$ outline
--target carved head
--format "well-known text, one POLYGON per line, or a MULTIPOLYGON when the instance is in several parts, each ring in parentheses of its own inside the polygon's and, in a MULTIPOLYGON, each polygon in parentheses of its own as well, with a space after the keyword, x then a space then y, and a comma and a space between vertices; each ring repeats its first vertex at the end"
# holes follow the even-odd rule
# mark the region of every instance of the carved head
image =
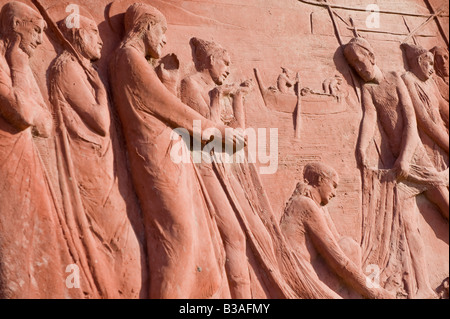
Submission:
POLYGON ((60 21, 58 25, 60 29, 64 35, 78 50, 85 58, 94 61, 101 59, 101 52, 103 45, 96 22, 89 18, 80 15, 79 23, 80 22, 78 27, 67 23, 66 19, 60 21))
POLYGON ((43 33, 47 26, 41 15, 32 8, 25 4, 17 1, 13 1, 4 5, 0 13, 1 29, 0 31, 4 39, 10 41, 14 41, 18 36, 20 41, 19 47, 30 57, 31 57, 37 47, 43 43, 43 33))
POLYGON ((162 55, 162 50, 167 42, 165 34, 167 30, 167 22, 163 14, 155 8, 149 5, 141 3, 135 3, 128 8, 125 14, 124 22, 125 26, 125 42, 128 42, 138 40, 142 40, 145 48, 145 52, 146 56, 155 59, 159 59, 162 55))
POLYGON ((438 75, 442 77, 449 77, 449 52, 447 48, 439 47, 435 46, 432 50, 429 51, 434 55, 434 62, 435 70, 438 75))
POLYGON ((310 163, 305 166, 303 172, 305 183, 316 189, 319 195, 320 195, 321 205, 327 205, 331 199, 336 196, 336 189, 338 186, 339 181, 339 177, 336 171, 332 168, 324 164, 320 163, 310 163))
POLYGON ((342 85, 343 81, 343 80, 342 76, 338 75, 335 75, 334 78, 336 82, 338 85, 342 85))
POLYGON ((198 38, 191 38, 191 44, 193 47, 195 64, 198 71, 208 70, 210 75, 214 82, 218 85, 222 85, 230 74, 230 69, 231 59, 227 51, 219 45, 213 42, 206 41, 198 38))
POLYGON ((419 46, 405 43, 402 43, 401 47, 405 52, 410 71, 414 73, 418 78, 424 81, 428 79, 433 75, 434 71, 434 57, 432 53, 419 46))
POLYGON ((295 73, 294 72, 287 68, 283 67, 281 67, 283 73, 287 75, 289 77, 293 77, 291 76, 295 73))
POLYGON ((369 42, 361 37, 356 37, 351 40, 344 48, 344 55, 346 59, 350 65, 360 76, 365 82, 369 82, 375 79, 376 75, 376 67, 374 51, 369 42))

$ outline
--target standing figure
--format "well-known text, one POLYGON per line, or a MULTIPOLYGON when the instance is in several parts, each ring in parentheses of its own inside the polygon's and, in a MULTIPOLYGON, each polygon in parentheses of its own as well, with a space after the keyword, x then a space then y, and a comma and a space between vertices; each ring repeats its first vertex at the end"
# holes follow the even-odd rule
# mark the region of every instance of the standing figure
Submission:
MULTIPOLYGON (((253 298, 252 279, 249 273, 249 263, 245 262, 252 253, 257 259, 257 264, 253 266, 259 268, 270 281, 265 283, 270 298, 339 298, 336 294, 311 280, 305 270, 305 260, 298 263, 290 251, 278 225, 254 164, 248 163, 244 153, 239 161, 228 153, 215 149, 210 153, 202 155, 201 161, 197 166, 217 215, 217 221, 226 252, 226 268, 232 298, 253 298), (250 244, 251 252, 246 248, 250 244)), ((218 125, 226 124, 237 129, 246 130, 244 98, 253 85, 249 80, 237 85, 224 84, 230 73, 231 60, 228 52, 216 43, 195 38, 191 40, 197 72, 183 80, 181 84, 181 99, 195 110, 218 125), (227 104, 231 98, 231 105, 227 104)))
MULTIPOLYGON (((197 73, 183 80, 181 84, 181 100, 203 116, 215 122, 245 129, 245 122, 243 104, 243 99, 249 88, 249 82, 245 82, 239 87, 227 86, 223 84, 230 73, 229 67, 231 62, 228 52, 219 45, 196 38, 192 38, 191 43, 194 49, 197 73), (226 108, 220 100, 224 96, 232 95, 233 101, 233 108, 226 108)), ((242 262, 247 259, 245 234, 233 209, 219 179, 214 171, 212 163, 207 163, 203 160, 197 165, 217 215, 217 221, 224 245, 226 256, 226 267, 232 298, 243 299, 248 299, 252 298, 250 286, 250 275, 247 262, 242 262)))
MULTIPOLYGON (((449 198, 448 189, 448 177, 445 173, 439 174, 428 157, 418 135, 416 118, 413 106, 406 87, 400 75, 396 73, 384 73, 376 66, 374 51, 368 41, 362 38, 354 38, 344 47, 344 53, 348 62, 355 70, 364 82, 362 99, 364 114, 357 153, 361 165, 364 169, 365 179, 365 189, 363 195, 366 205, 365 223, 363 227, 363 247, 364 259, 366 263, 383 264, 381 268, 391 266, 386 264, 386 258, 381 256, 397 253, 392 249, 387 251, 390 242, 406 237, 410 252, 410 257, 417 284, 417 292, 410 286, 409 297, 414 296, 418 298, 435 298, 435 293, 430 286, 424 252, 425 247, 418 229, 418 214, 415 201, 415 197, 422 193, 432 202, 436 204, 444 217, 448 219, 449 198), (388 201, 394 201, 378 210, 375 206, 375 200, 367 184, 369 174, 377 175, 377 171, 371 171, 367 150, 374 136, 378 118, 381 127, 387 136, 387 143, 392 156, 386 164, 388 184, 393 186, 383 198, 388 201), (399 229, 394 229, 385 224, 380 224, 384 213, 388 214, 386 220, 393 224, 399 221, 390 216, 392 210, 400 215, 399 229), (389 229, 398 231, 400 235, 384 238, 392 234, 389 229), (376 222, 368 222, 371 218, 375 218, 376 222), (381 238, 387 242, 378 243, 381 238), (383 236, 376 236, 381 231, 383 236), (383 229, 376 230, 377 225, 383 229)), ((381 182, 376 185, 386 185, 381 182)))
POLYGON ((0 298, 67 298, 65 287, 65 267, 70 264, 63 240, 55 202, 55 194, 51 192, 50 183, 33 138, 49 138, 53 132, 53 118, 46 106, 29 64, 29 60, 37 47, 43 43, 43 34, 46 24, 39 13, 23 3, 9 2, 3 6, 0 15, 0 197, 0 298))
POLYGON ((287 94, 295 94, 295 86, 298 82, 298 81, 295 77, 294 72, 286 68, 282 67, 282 72, 279 76, 277 80, 277 87, 280 92, 287 94))
MULTIPOLYGON (((225 136, 226 126, 216 124, 202 116, 183 103, 163 85, 149 60, 159 59, 166 40, 167 23, 165 17, 156 9, 150 5, 138 3, 129 7, 125 14, 125 37, 111 60, 110 75, 114 100, 121 120, 126 141, 134 185, 141 203, 146 231, 149 269, 150 275, 150 298, 203 298, 220 297, 224 277, 223 250, 213 215, 208 209, 195 167, 191 160, 186 163, 175 163, 170 156, 172 149, 178 142, 174 138, 176 128, 185 128, 192 136, 194 129, 194 121, 200 121, 202 132, 209 128, 215 128, 225 136)), ((234 139, 230 139, 227 143, 233 144, 234 139)))
MULTIPOLYGON (((366 277, 361 269, 360 262, 359 246, 351 239, 340 236, 326 207, 330 200, 335 197, 339 181, 338 175, 334 169, 321 163, 314 163, 304 166, 304 183, 299 183, 287 206, 281 221, 281 228, 292 248, 299 257, 311 261, 320 253, 331 270, 337 273, 349 286, 362 295, 367 298, 379 299, 384 298, 395 298, 395 296, 382 288, 368 287, 366 283, 366 277), (347 247, 354 249, 349 249, 348 256, 346 252, 347 247), (350 256, 356 257, 353 261, 350 256)), ((315 275, 315 281, 321 282, 310 265, 309 273, 315 275)))
MULTIPOLYGON (((89 268, 99 269, 92 273, 93 281, 98 283, 99 298, 135 298, 148 295, 142 286, 145 281, 145 255, 130 220, 136 224, 140 223, 139 208, 137 200, 132 191, 132 186, 126 175, 118 176, 120 170, 126 170, 125 157, 119 152, 115 152, 117 148, 117 136, 111 117, 107 91, 92 63, 100 59, 103 44, 96 23, 89 18, 80 15, 79 26, 67 27, 66 18, 59 23, 59 28, 78 54, 78 59, 73 52, 66 50, 58 56, 51 70, 49 77, 51 85, 50 93, 55 112, 60 116, 57 129, 59 145, 58 156, 68 162, 59 166, 60 183, 75 184, 68 193, 63 191, 65 209, 68 213, 71 209, 67 202, 79 202, 78 212, 73 214, 86 215, 76 217, 89 220, 80 232, 85 234, 81 241, 91 241, 92 251, 88 253, 89 268), (98 276, 104 276, 102 281, 98 276)), ((76 241, 80 240, 74 236, 76 241)))
POLYGON ((449 103, 443 99, 435 82, 432 77, 434 73, 434 59, 432 54, 421 47, 404 43, 402 47, 405 51, 410 70, 402 76, 411 97, 415 111, 417 120, 419 134, 430 158, 438 171, 442 171, 448 168, 449 138, 447 124, 443 121, 446 119, 448 125, 448 109, 449 103))
POLYGON ((329 94, 334 96, 339 97, 340 90, 340 86, 341 86, 343 82, 343 78, 339 75, 335 75, 333 78, 329 78, 327 79, 322 83, 323 91, 325 94, 329 94))
POLYGON ((439 47, 437 46, 430 50, 434 57, 434 62, 435 74, 434 79, 440 91, 443 98, 448 102, 449 100, 449 52, 447 48, 439 47))

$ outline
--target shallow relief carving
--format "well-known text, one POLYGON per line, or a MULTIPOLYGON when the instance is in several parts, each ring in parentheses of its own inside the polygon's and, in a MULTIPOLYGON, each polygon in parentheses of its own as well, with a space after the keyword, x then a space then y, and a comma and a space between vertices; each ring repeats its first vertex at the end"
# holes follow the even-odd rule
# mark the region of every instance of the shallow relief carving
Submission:
MULTIPOLYGON (((353 19, 345 35, 337 33, 340 48, 325 39, 326 57, 303 25, 312 4, 298 3, 301 9, 291 16, 300 23, 298 33, 285 26, 286 35, 303 43, 309 58, 295 59, 288 42, 277 41, 277 47, 287 51, 278 56, 267 47, 258 51, 258 41, 267 41, 267 35, 249 24, 235 11, 226 22, 218 12, 226 7, 212 1, 204 2, 213 9, 207 16, 196 3, 187 2, 181 7, 179 1, 103 1, 95 7, 85 0, 73 6, 35 0, 29 3, 2 2, 0 41, 1 56, 0 145, 0 220, 0 297, 10 298, 448 298, 448 259, 443 252, 448 244, 448 54, 435 36, 430 52, 418 45, 412 36, 395 51, 400 62, 403 48, 406 63, 390 73, 378 46, 372 47, 371 37, 361 37, 353 19), (270 151, 269 162, 280 156, 291 156, 270 175, 261 174, 262 157, 254 161, 252 131, 256 131, 257 148, 270 151), (272 150, 272 139, 259 141, 261 128, 279 130, 276 150, 272 150), (266 87, 264 79, 277 79, 276 86, 266 87), (173 155, 182 155, 183 161, 175 161, 173 155)), ((251 1, 255 16, 266 17, 267 13, 251 1)), ((272 4, 287 17, 291 17, 284 3, 272 4)))
MULTIPOLYGON (((418 119, 422 117, 414 110, 421 107, 410 95, 414 92, 408 91, 408 81, 398 73, 383 73, 377 65, 374 50, 367 40, 359 37, 351 40, 344 48, 344 54, 348 62, 356 71, 364 83, 362 90, 363 121, 362 121, 357 155, 363 170, 363 236, 362 241, 364 266, 371 264, 377 264, 382 271, 382 280, 386 286, 395 287, 399 295, 404 294, 409 297, 424 298, 432 298, 436 295, 430 285, 425 257, 425 246, 418 227, 416 196, 424 194, 427 199, 437 205, 444 218, 448 219, 448 172, 439 172, 428 156, 418 132, 418 119), (367 153, 368 146, 372 142, 377 121, 387 136, 392 165, 381 169, 371 167, 367 153)), ((425 51, 425 56, 429 57, 425 51)))

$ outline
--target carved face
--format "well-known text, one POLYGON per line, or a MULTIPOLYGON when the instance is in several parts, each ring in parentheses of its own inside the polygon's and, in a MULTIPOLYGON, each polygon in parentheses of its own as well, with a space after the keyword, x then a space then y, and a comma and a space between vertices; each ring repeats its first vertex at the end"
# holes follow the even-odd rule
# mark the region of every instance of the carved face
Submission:
POLYGON ((100 60, 101 56, 101 52, 103 45, 103 43, 100 37, 99 31, 95 22, 91 21, 85 24, 79 31, 80 32, 81 46, 81 50, 84 57, 92 61, 100 60))
POLYGON ((419 75, 426 79, 430 78, 433 75, 434 71, 434 58, 430 51, 419 56, 418 61, 418 70, 421 74, 419 75))
POLYGON ((222 85, 230 74, 230 67, 231 61, 230 57, 228 53, 219 56, 213 57, 215 56, 211 56, 211 65, 209 69, 210 75, 214 82, 218 85, 222 85))
POLYGON ((144 43, 146 50, 146 56, 155 59, 159 59, 162 55, 162 51, 167 42, 165 34, 167 30, 167 23, 163 20, 162 22, 154 23, 149 24, 146 31, 144 35, 144 43))
POLYGON ((14 19, 14 32, 19 35, 21 39, 19 46, 30 58, 37 47, 43 43, 43 32, 45 28, 45 24, 44 20, 38 20, 34 22, 24 21, 19 20, 21 19, 14 19))
POLYGON ((449 75, 449 56, 448 52, 444 52, 446 53, 439 53, 435 55, 435 69, 440 71, 440 73, 444 76, 448 77, 449 75))
POLYGON ((369 82, 373 80, 376 76, 375 65, 375 59, 374 54, 360 47, 356 47, 348 53, 347 58, 350 64, 365 82, 369 82))
POLYGON ((317 187, 317 189, 320 195, 321 201, 321 205, 325 206, 326 205, 328 204, 330 200, 336 196, 336 190, 338 186, 339 181, 337 176, 332 177, 334 178, 321 178, 317 187))

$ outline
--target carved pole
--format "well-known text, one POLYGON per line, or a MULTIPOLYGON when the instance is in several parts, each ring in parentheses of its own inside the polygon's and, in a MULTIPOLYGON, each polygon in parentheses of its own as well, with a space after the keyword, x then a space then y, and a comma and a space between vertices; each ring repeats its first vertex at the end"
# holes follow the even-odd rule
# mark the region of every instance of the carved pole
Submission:
POLYGON ((360 35, 352 17, 350 17, 350 21, 352 28, 351 28, 354 34, 354 37, 360 37, 360 35))
POLYGON ((447 47, 449 46, 449 40, 442 25, 440 20, 439 19, 439 14, 437 13, 436 12, 433 7, 429 0, 424 0, 427 6, 430 11, 434 16, 434 20, 436 21, 438 28, 445 42, 447 47))
MULTIPOLYGON (((408 31, 408 34, 407 37, 410 33, 411 35, 411 30, 407 22, 405 17, 403 16, 402 16, 404 23, 408 31)), ((415 45, 418 45, 418 41, 417 41, 415 36, 412 37, 412 38, 415 45)))
MULTIPOLYGON (((437 12, 429 16, 426 20, 413 30, 403 42, 405 43, 409 41, 411 37, 413 37, 416 32, 417 32, 435 18, 439 15, 439 13, 443 11, 443 7, 441 7, 437 12)), ((447 41, 447 46, 448 44, 448 39, 447 41)))
POLYGON ((64 48, 68 50, 78 58, 79 58, 78 54, 71 44, 64 36, 59 29, 56 24, 51 18, 48 14, 46 10, 43 6, 39 1, 40 0, 32 0, 32 2, 40 12, 44 19, 47 23, 49 28, 50 28, 57 38, 60 41, 64 48))
POLYGON ((300 139, 301 135, 301 121, 302 123, 301 112, 302 109, 301 104, 301 92, 302 86, 299 73, 297 71, 296 84, 297 106, 296 111, 296 120, 295 137, 296 139, 300 139))
POLYGON ((40 2, 39 0, 31 0, 36 7, 39 11, 56 37, 65 50, 66 50, 73 54, 85 71, 90 78, 91 76, 89 69, 84 63, 85 63, 76 49, 72 45, 65 37, 60 30, 56 24, 48 14, 46 10, 40 2))
POLYGON ((258 86, 260 90, 261 94, 263 98, 264 103, 267 109, 268 105, 266 100, 265 91, 266 89, 263 81, 261 77, 257 68, 254 68, 254 72, 258 83, 258 86))
POLYGON ((335 34, 340 45, 341 47, 343 44, 342 39, 340 33, 338 26, 338 25, 334 16, 334 12, 332 9, 331 5, 325 0, 324 1, 326 6, 329 13, 334 27, 335 33, 335 34))
MULTIPOLYGON (((325 7, 329 7, 333 9, 339 9, 351 11, 367 12, 368 11, 364 8, 360 8, 354 7, 335 4, 330 4, 325 1, 321 2, 306 0, 298 0, 299 2, 310 5, 325 7)), ((427 17, 427 18, 431 15, 427 14, 424 14, 408 12, 393 11, 385 10, 380 10, 379 13, 383 14, 400 15, 416 17, 427 17)), ((438 15, 444 17, 448 17, 448 15, 438 15)))
MULTIPOLYGON (((333 11, 331 6, 328 4, 326 0, 324 0, 325 4, 327 7, 335 30, 335 34, 339 43, 342 48, 343 44, 340 32, 334 15, 334 11, 333 11)), ((357 96, 359 102, 361 102, 361 93, 360 91, 359 82, 355 76, 352 69, 349 66, 350 74, 351 78, 354 85, 354 89, 357 96)))

